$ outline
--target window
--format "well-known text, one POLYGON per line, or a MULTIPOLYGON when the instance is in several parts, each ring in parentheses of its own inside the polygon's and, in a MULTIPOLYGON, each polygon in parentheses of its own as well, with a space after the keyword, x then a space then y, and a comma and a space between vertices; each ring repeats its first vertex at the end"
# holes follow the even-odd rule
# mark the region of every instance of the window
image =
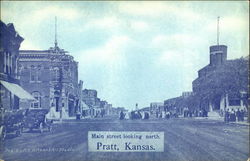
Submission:
POLYGON ((9 64, 8 66, 9 62, 9 54, 10 53, 6 52, 6 67, 5 67, 7 75, 9 72, 9 64))
POLYGON ((32 93, 32 96, 37 100, 33 102, 32 101, 31 107, 34 108, 41 108, 41 94, 38 92, 36 91, 32 93))
POLYGON ((12 73, 13 61, 13 57, 10 53, 10 58, 9 58, 10 60, 9 69, 10 67, 9 72, 11 75, 12 73))
POLYGON ((36 72, 35 74, 35 69, 34 65, 31 65, 30 70, 30 80, 31 82, 35 82, 35 78, 36 72))
POLYGON ((36 68, 34 65, 31 65, 30 70, 30 82, 41 82, 41 67, 39 64, 36 68))
POLYGON ((37 81, 40 82, 41 80, 41 68, 40 64, 37 68, 37 81))
POLYGON ((58 67, 57 67, 53 69, 53 81, 59 81, 60 79, 60 72, 58 67))
POLYGON ((7 53, 5 51, 3 52, 4 60, 3 65, 4 73, 6 73, 6 57, 7 53))

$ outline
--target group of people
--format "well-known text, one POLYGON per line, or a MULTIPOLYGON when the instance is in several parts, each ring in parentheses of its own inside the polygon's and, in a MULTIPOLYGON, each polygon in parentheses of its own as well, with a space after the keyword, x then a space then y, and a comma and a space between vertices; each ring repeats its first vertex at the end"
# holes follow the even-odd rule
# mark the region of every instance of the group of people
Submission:
MULTIPOLYGON (((154 113, 153 112, 145 111, 141 111, 137 110, 139 111, 131 111, 129 114, 128 112, 126 113, 122 111, 120 113, 119 118, 120 120, 127 119, 135 120, 138 119, 144 119, 146 120, 150 118, 151 116, 154 117, 154 113)), ((172 117, 177 118, 178 116, 178 114, 177 113, 173 113, 169 111, 160 111, 162 112, 156 111, 155 113, 155 117, 159 119, 162 118, 167 119, 174 118, 172 117)))
POLYGON ((156 118, 162 118, 169 119, 175 117, 173 118, 177 118, 178 117, 177 113, 176 113, 169 111, 160 111, 162 112, 156 111, 155 116, 156 114, 156 118))
POLYGON ((242 108, 241 110, 239 109, 238 108, 236 112, 234 109, 229 110, 228 108, 225 112, 225 114, 224 121, 227 122, 233 122, 240 121, 244 121, 244 116, 245 112, 242 108))
POLYGON ((120 120, 129 119, 133 120, 138 119, 149 119, 150 115, 149 116, 149 112, 143 112, 143 113, 139 111, 133 111, 129 113, 124 113, 126 112, 121 111, 119 117, 120 120))
MULTIPOLYGON (((129 112, 131 113, 121 111, 119 117, 120 120, 129 119, 133 120, 140 119, 145 119, 145 120, 150 118, 150 116, 154 116, 153 115, 152 111, 151 113, 146 111, 141 111, 137 110, 139 111, 135 111, 129 112)), ((240 121, 244 121, 244 118, 245 112, 242 108, 241 110, 239 109, 236 110, 232 109, 231 110, 227 109, 224 114, 224 118, 225 122, 231 122, 240 121)), ((193 111, 193 112, 187 109, 184 109, 183 112, 183 116, 186 117, 208 117, 208 111, 205 110, 205 109, 193 111)), ((156 111, 155 113, 155 117, 158 118, 170 119, 171 118, 177 118, 178 116, 178 114, 170 111, 156 111)))
POLYGON ((192 116, 197 117, 208 117, 208 111, 204 110, 206 109, 196 110, 192 111, 187 108, 184 108, 183 111, 183 117, 194 117, 192 116))

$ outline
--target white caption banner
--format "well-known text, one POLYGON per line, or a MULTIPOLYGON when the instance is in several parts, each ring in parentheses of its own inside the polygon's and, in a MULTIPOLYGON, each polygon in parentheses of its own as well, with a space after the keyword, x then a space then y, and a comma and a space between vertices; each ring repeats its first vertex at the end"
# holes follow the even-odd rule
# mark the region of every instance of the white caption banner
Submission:
POLYGON ((112 131, 89 131, 88 134, 88 150, 91 152, 164 152, 164 132, 146 132, 128 131, 124 132, 112 131))

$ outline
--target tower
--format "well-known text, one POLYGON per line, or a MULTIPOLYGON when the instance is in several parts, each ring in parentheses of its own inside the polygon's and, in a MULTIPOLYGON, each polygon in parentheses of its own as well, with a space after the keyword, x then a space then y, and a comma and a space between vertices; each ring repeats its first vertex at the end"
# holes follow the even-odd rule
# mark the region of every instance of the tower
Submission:
POLYGON ((227 46, 225 45, 220 45, 219 42, 219 23, 220 17, 218 17, 217 20, 217 45, 210 46, 210 65, 213 66, 221 65, 222 64, 226 61, 227 57, 227 46))

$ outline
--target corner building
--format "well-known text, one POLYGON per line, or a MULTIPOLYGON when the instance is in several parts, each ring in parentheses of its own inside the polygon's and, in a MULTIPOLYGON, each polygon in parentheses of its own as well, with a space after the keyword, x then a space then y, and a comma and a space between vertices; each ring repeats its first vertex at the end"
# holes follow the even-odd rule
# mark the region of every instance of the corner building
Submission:
POLYGON ((219 111, 224 111, 227 109, 235 109, 233 110, 242 109, 248 109, 249 95, 248 88, 249 88, 248 84, 249 72, 248 74, 249 61, 249 57, 231 60, 227 60, 227 46, 223 45, 215 45, 210 47, 210 63, 198 71, 198 77, 192 83, 194 93, 199 101, 198 109, 204 109, 211 112, 221 110, 219 111))
POLYGON ((20 56, 18 69, 20 72, 20 82, 21 86, 32 94, 37 100, 32 103, 30 108, 49 108, 54 106, 56 110, 56 117, 61 118, 74 117, 79 107, 79 95, 78 86, 79 88, 78 79, 78 62, 74 61, 73 56, 69 55, 68 52, 58 47, 55 41, 55 46, 50 48, 47 50, 20 50, 20 56))

